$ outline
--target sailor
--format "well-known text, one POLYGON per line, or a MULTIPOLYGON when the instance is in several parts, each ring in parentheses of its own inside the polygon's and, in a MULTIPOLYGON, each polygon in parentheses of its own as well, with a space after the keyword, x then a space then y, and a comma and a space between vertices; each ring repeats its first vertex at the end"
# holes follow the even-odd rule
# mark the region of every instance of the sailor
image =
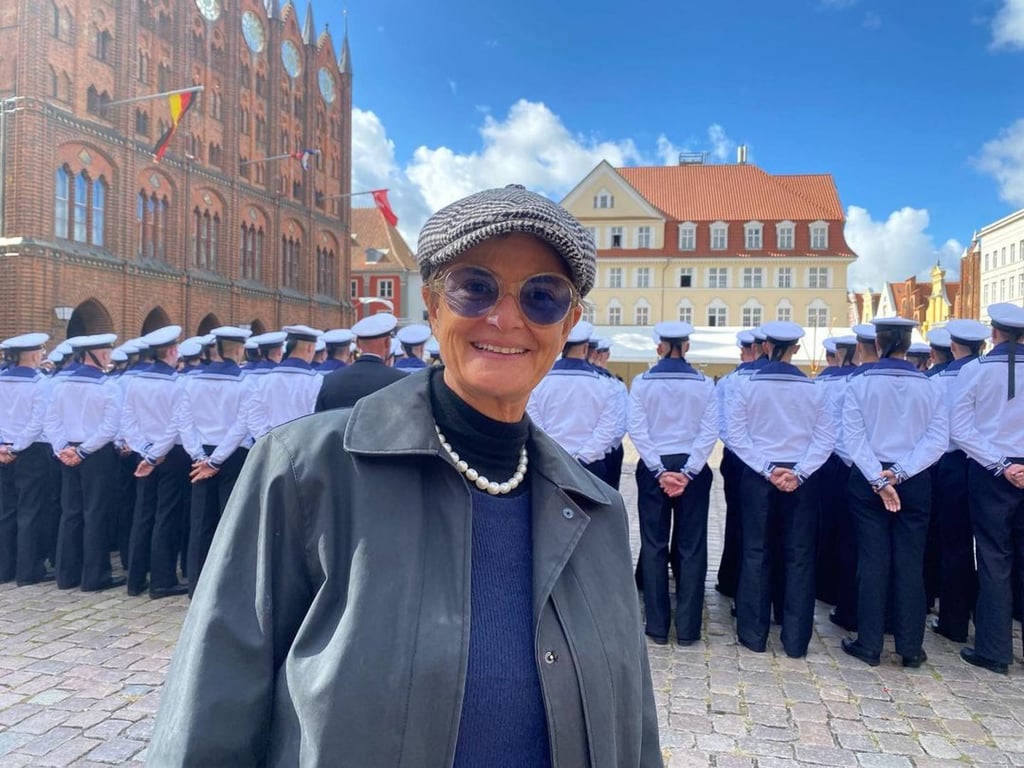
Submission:
POLYGON ((187 559, 188 587, 189 597, 193 594, 221 514, 244 462, 247 450, 241 446, 247 436, 251 390, 242 379, 239 364, 243 357, 245 340, 250 336, 250 331, 232 326, 222 326, 213 330, 218 361, 208 364, 202 371, 182 378, 181 396, 178 408, 178 422, 181 441, 192 462, 191 471, 190 528, 187 559))
MULTIPOLYGON (((967 641, 970 615, 977 599, 977 575, 974 559, 974 543, 969 511, 968 484, 969 459, 951 438, 948 449, 933 468, 932 519, 937 529, 938 595, 940 612, 937 617, 930 617, 929 625, 937 633, 960 644, 967 641)), ((960 381, 960 370, 979 357, 991 329, 976 320, 954 319, 946 327, 953 361, 945 365, 936 379, 943 393, 943 401, 953 423, 953 409, 960 381)))
POLYGON ((432 366, 442 365, 442 361, 441 357, 440 346, 436 339, 432 338, 425 343, 424 350, 429 358, 429 364, 432 366))
POLYGON ((783 571, 782 645, 789 658, 805 656, 812 632, 815 597, 815 564, 818 522, 817 472, 826 461, 834 443, 834 427, 824 391, 791 362, 805 331, 797 324, 786 321, 774 321, 762 325, 771 361, 737 384, 727 405, 729 443, 745 465, 740 485, 743 515, 742 562, 736 601, 737 634, 740 643, 754 652, 765 652, 771 616, 773 573, 783 571))
POLYGON ((931 329, 928 333, 927 339, 930 350, 930 364, 926 375, 933 376, 939 375, 955 358, 951 348, 951 336, 948 325, 931 329))
POLYGON ((969 457, 968 494, 978 567, 978 597, 975 609, 975 646, 961 648, 961 656, 967 663, 1005 675, 1013 659, 1012 615, 1013 611, 1011 579, 1024 557, 1024 462, 1021 436, 1024 431, 1024 399, 1017 390, 1019 381, 1024 381, 1024 308, 1007 303, 997 303, 987 307, 992 326, 991 340, 995 346, 983 357, 962 367, 958 377, 952 415, 952 440, 969 457))
POLYGON ((704 586, 707 570, 707 523, 712 473, 706 462, 718 438, 718 405, 714 395, 714 383, 687 363, 685 357, 694 328, 686 322, 662 322, 655 326, 660 361, 647 372, 634 378, 630 392, 628 431, 640 457, 636 471, 641 549, 640 554, 647 635, 657 644, 667 644, 671 612, 668 583, 670 541, 674 545, 676 591, 675 620, 677 643, 686 647, 701 639, 704 586))
POLYGON ((397 318, 389 313, 378 313, 359 320, 351 329, 361 351, 359 358, 348 366, 329 373, 323 380, 315 407, 317 412, 336 408, 352 407, 359 399, 403 378, 406 374, 385 364, 391 348, 392 334, 397 324, 397 318))
POLYGON ((6 339, 0 346, 9 365, 0 375, 0 583, 16 579, 19 586, 53 580, 53 573, 45 568, 44 561, 49 551, 52 526, 48 496, 51 460, 49 447, 43 436, 43 425, 48 399, 48 381, 39 369, 48 335, 44 333, 30 333, 6 339))
POLYGON ((424 346, 431 334, 430 326, 423 324, 411 324, 400 329, 396 335, 397 340, 401 345, 404 355, 395 363, 395 367, 401 370, 412 371, 424 369, 428 366, 423 360, 424 346))
POLYGON ((285 358, 271 370, 260 378, 254 392, 250 430, 253 438, 258 438, 274 427, 313 412, 323 378, 312 366, 316 342, 323 331, 304 325, 288 325, 281 330, 286 335, 285 358))
POLYGON ((85 591, 96 591, 124 585, 125 577, 112 577, 110 557, 111 508, 109 500, 117 459, 113 442, 120 429, 121 393, 117 383, 104 375, 116 337, 112 333, 81 337, 75 349, 82 357, 82 365, 53 390, 46 414, 44 430, 53 452, 62 464, 61 516, 56 553, 56 580, 59 588, 67 589, 79 586, 85 591))
POLYGON ((287 334, 283 331, 272 331, 250 337, 246 342, 246 348, 255 348, 257 360, 251 365, 247 365, 243 370, 246 376, 256 373, 262 375, 275 368, 281 361, 287 334))
POLYGON ((607 369, 607 363, 610 357, 610 342, 596 336, 591 338, 588 344, 588 362, 609 383, 611 394, 619 409, 619 428, 615 441, 605 457, 606 480, 614 489, 619 490, 624 453, 622 441, 628 430, 628 413, 629 393, 623 381, 607 369))
POLYGON ((833 375, 838 366, 837 361, 837 352, 836 341, 834 337, 830 337, 823 340, 822 344, 825 354, 825 360, 826 366, 815 375, 816 380, 820 380, 833 375))
POLYGON ((188 492, 187 481, 189 458, 183 449, 174 415, 178 410, 181 389, 177 382, 177 341, 181 334, 181 326, 171 325, 156 330, 143 337, 155 357, 149 369, 135 376, 126 388, 122 416, 122 430, 130 447, 139 458, 134 474, 137 479, 136 506, 130 538, 127 591, 130 596, 141 595, 148 587, 150 597, 155 599, 185 594, 188 588, 178 582, 176 563, 183 519, 184 495, 188 492))
MULTIPOLYGON (((856 583, 857 551, 854 526, 848 503, 848 482, 852 461, 842 441, 842 416, 845 394, 851 376, 858 368, 853 364, 858 344, 856 335, 835 337, 836 364, 830 376, 817 379, 824 388, 835 431, 833 450, 826 464, 819 472, 819 495, 821 511, 817 568, 817 595, 822 601, 834 606, 829 615, 830 621, 850 631, 856 631, 857 588, 856 583)), ((871 339, 875 328, 871 325, 871 339)))
POLYGON ((857 368, 853 375, 862 375, 872 368, 879 360, 876 344, 876 326, 871 323, 853 325, 852 329, 856 337, 857 345, 853 361, 857 368))
POLYGON ((314 370, 318 371, 325 358, 326 350, 326 344, 323 338, 323 334, 322 332, 315 342, 313 357, 311 361, 311 365, 314 370))
POLYGON ((716 591, 728 597, 735 597, 738 581, 742 554, 741 533, 741 500, 739 492, 739 482, 743 472, 743 464, 732 450, 728 440, 726 413, 727 394, 737 381, 750 375, 756 367, 763 366, 766 362, 762 355, 762 346, 752 330, 742 330, 735 335, 740 353, 740 362, 734 370, 716 383, 716 399, 719 405, 719 436, 723 443, 723 451, 720 467, 723 483, 726 506, 726 519, 722 554, 717 572, 716 591))
POLYGON ((201 369, 200 359, 202 352, 202 344, 197 338, 193 337, 184 341, 178 345, 179 373, 184 374, 188 374, 201 369))
POLYGON ((562 356, 532 392, 527 407, 527 413, 534 422, 595 476, 606 481, 605 455, 613 445, 619 432, 621 416, 619 405, 609 397, 609 385, 586 361, 589 339, 593 332, 593 325, 581 319, 570 331, 563 349, 562 356))
POLYGON ((201 357, 201 364, 205 366, 213 363, 222 362, 217 353, 218 347, 216 343, 217 338, 214 333, 210 332, 200 337, 203 350, 201 357))
POLYGON ((904 359, 917 321, 900 317, 874 319, 879 362, 862 374, 852 376, 845 395, 842 433, 845 446, 854 463, 849 482, 849 501, 855 524, 858 550, 858 634, 856 640, 843 638, 842 650, 872 666, 879 665, 889 604, 896 651, 905 667, 918 668, 927 658, 922 645, 926 609, 923 564, 931 501, 931 476, 927 469, 941 457, 949 442, 948 415, 937 384, 904 359))
POLYGON ((340 368, 346 367, 349 363, 350 357, 350 346, 355 337, 349 329, 340 328, 326 331, 323 336, 323 340, 326 346, 326 357, 318 368, 322 375, 326 375, 340 368))
POLYGON ((927 343, 917 342, 913 342, 910 346, 906 354, 906 360, 913 365, 919 371, 927 375, 931 361, 932 349, 927 343))

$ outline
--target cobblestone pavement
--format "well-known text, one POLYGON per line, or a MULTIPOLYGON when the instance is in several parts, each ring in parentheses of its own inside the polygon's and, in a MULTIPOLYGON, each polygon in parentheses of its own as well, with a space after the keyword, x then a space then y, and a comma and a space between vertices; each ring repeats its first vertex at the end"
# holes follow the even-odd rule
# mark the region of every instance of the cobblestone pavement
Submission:
MULTIPOLYGON (((790 660, 781 650, 776 626, 766 654, 755 654, 736 644, 728 600, 714 592, 714 572, 721 550, 724 522, 720 477, 716 474, 709 531, 709 564, 704 641, 690 647, 650 646, 650 657, 667 766, 773 767, 799 765, 886 768, 980 765, 1024 765, 1024 668, 1016 666, 1006 678, 961 663, 957 645, 929 632, 925 644, 930 660, 918 670, 904 670, 895 655, 874 669, 844 655, 838 646, 842 633, 827 620, 827 606, 817 606, 814 636, 806 659, 790 660)), ((153 601, 143 597, 128 598, 123 590, 89 594, 59 591, 51 585, 18 588, 0 584, 0 766, 141 766, 162 683, 187 605, 185 597, 153 601)), ((635 515, 635 486, 628 458, 621 488, 635 515)), ((634 523, 633 547, 639 546, 634 523)))

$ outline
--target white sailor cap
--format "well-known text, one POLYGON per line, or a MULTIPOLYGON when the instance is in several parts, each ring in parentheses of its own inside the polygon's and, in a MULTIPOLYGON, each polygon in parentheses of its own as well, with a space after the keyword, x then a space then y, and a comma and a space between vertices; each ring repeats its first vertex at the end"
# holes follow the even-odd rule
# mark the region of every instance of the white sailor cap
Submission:
POLYGON ((127 340, 117 348, 122 351, 127 355, 136 355, 142 350, 135 340, 127 340))
POLYGON ((946 328, 950 335, 951 340, 963 344, 972 344, 987 340, 990 336, 990 330, 988 326, 976 320, 970 319, 953 319, 947 323, 946 328))
POLYGON ((654 325, 654 332, 659 340, 687 340, 694 332, 694 327, 689 323, 682 321, 664 321, 654 325))
POLYGON ((48 354, 47 359, 52 363, 57 364, 61 363, 64 359, 66 355, 58 350, 56 349, 48 354))
POLYGON ((891 316, 893 317, 875 318, 870 322, 875 326, 876 331, 881 328, 912 329, 920 324, 915 320, 898 316, 891 316))
POLYGON ((927 333, 927 342, 932 347, 944 348, 949 349, 951 342, 951 336, 947 328, 940 327, 932 329, 927 333))
POLYGON ((832 354, 836 354, 836 341, 834 337, 831 337, 824 339, 822 343, 827 353, 832 354))
POLYGON ((48 334, 42 333, 29 333, 9 338, 0 343, 0 349, 15 352, 22 352, 33 351, 41 349, 50 338, 48 334))
POLYGON ((106 334, 99 334, 81 337, 79 338, 79 342, 75 348, 79 350, 88 350, 104 348, 112 348, 117 339, 117 335, 112 333, 106 334))
POLYGON ((127 362, 128 358, 127 354, 125 353, 123 349, 119 347, 113 350, 111 354, 111 361, 115 363, 123 363, 127 362))
POLYGON ((431 335, 431 330, 429 326, 424 324, 412 324, 399 329, 396 335, 398 340, 403 344, 414 346, 424 344, 431 335))
POLYGON ((59 344, 54 350, 58 352, 65 356, 69 355, 73 353, 73 345, 70 341, 75 340, 80 337, 72 337, 72 339, 67 340, 59 344))
POLYGON ((324 333, 322 338, 327 345, 346 345, 352 342, 354 338, 354 334, 348 328, 330 329, 324 333))
POLYGON ((1004 330, 1014 331, 1015 332, 1024 330, 1024 307, 1017 306, 1009 303, 998 303, 988 306, 988 313, 994 326, 1004 330))
POLYGON ((130 343, 135 347, 137 352, 145 351, 150 349, 150 344, 146 341, 144 337, 137 337, 130 340, 130 343))
POLYGON ((179 345, 178 350, 180 357, 198 357, 202 352, 202 344, 194 338, 186 340, 179 345))
POLYGON ((401 342, 396 338, 392 338, 390 345, 390 355, 397 357, 401 357, 404 356, 404 351, 402 347, 401 342))
POLYGON ((233 326, 221 326, 214 329, 210 332, 215 340, 223 340, 239 342, 243 342, 251 336, 251 331, 249 330, 233 326))
POLYGON ((281 330, 287 334, 288 339, 293 339, 303 341, 316 342, 319 337, 323 334, 322 330, 312 328, 306 325, 291 325, 283 326, 281 330))
POLYGON ((767 336, 764 330, 762 325, 762 327, 757 327, 752 329, 751 332, 754 338, 754 342, 762 342, 766 340, 767 336))
POLYGON ((259 347, 256 341, 256 337, 251 337, 245 341, 244 346, 244 350, 255 350, 259 347))
POLYGON ((203 347, 210 346, 214 344, 217 338, 217 336, 212 332, 200 337, 200 342, 203 347))
POLYGON ((755 337, 752 331, 748 330, 744 330, 736 333, 737 345, 738 347, 751 346, 755 343, 755 337))
POLYGON ((204 338, 206 337, 200 336, 193 336, 185 340, 186 342, 190 341, 199 344, 201 348, 204 344, 204 338))
POLYGON ((585 320, 581 320, 570 330, 566 343, 571 344, 587 343, 593 333, 594 327, 591 323, 585 320))
POLYGON ((600 338, 598 345, 598 351, 604 352, 605 351, 610 351, 611 343, 609 339, 600 338))
POLYGON ((909 347, 906 354, 911 355, 930 356, 932 351, 931 347, 928 343, 920 342, 913 342, 909 347))
POLYGON ((320 352, 326 350, 326 343, 321 335, 316 341, 315 344, 315 352, 320 352))
POLYGON ((856 336, 858 342, 866 343, 869 342, 874 342, 876 338, 876 327, 870 323, 853 325, 852 329, 856 336))
POLYGON ((845 335, 836 337, 833 340, 835 347, 855 347, 857 343, 857 335, 845 335))
POLYGON ((356 338, 365 339, 372 339, 390 335, 394 330, 397 324, 397 318, 391 313, 381 312, 361 319, 352 326, 351 330, 356 338))
POLYGON ((254 342, 257 347, 264 348, 273 348, 281 345, 286 341, 288 334, 283 331, 272 331, 250 337, 249 341, 254 342))
POLYGON ((436 339, 431 338, 424 344, 424 351, 429 355, 435 357, 440 355, 440 345, 436 339))
POLYGON ((168 346, 176 343, 181 334, 181 327, 177 325, 169 325, 153 331, 143 336, 142 341, 146 343, 150 348, 168 346))
POLYGON ((804 329, 799 324, 789 321, 771 321, 761 326, 761 330, 765 335, 767 340, 774 342, 787 343, 791 343, 797 341, 805 335, 804 329))

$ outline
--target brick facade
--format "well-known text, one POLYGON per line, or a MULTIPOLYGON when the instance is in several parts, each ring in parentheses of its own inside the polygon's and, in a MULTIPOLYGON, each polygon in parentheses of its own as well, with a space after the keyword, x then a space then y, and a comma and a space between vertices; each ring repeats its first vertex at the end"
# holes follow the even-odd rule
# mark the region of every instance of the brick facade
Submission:
POLYGON ((328 32, 316 33, 310 7, 302 24, 292 3, 252 0, 207 4, 220 10, 216 20, 205 19, 194 0, 8 0, 0 6, 0 96, 6 105, 0 120, 0 168, 4 173, 0 213, 0 337, 41 330, 56 338, 111 330, 128 339, 171 321, 191 335, 221 324, 250 324, 256 332, 295 322, 325 328, 350 325, 354 314, 348 299, 350 268, 351 72, 346 38, 338 55, 328 32), (162 162, 154 162, 153 147, 171 118, 167 97, 107 107, 103 104, 194 85, 205 86, 195 105, 181 121, 162 162), (306 171, 293 157, 254 163, 250 161, 316 148, 306 171), (241 32, 244 14, 249 30, 263 29, 263 47, 254 53, 241 32), (281 49, 287 40, 298 54, 290 76, 281 49), (320 85, 334 83, 334 99, 328 103, 320 85), (66 323, 56 316, 62 306, 74 311, 66 323))

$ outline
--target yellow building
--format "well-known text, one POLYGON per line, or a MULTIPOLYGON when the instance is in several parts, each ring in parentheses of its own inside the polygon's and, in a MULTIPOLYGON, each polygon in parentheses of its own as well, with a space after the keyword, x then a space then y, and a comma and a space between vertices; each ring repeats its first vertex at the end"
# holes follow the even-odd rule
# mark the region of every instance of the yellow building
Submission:
POLYGON ((741 163, 713 166, 685 156, 678 166, 615 168, 603 161, 561 201, 592 232, 598 248, 598 274, 587 316, 594 324, 648 326, 664 320, 684 320, 698 327, 751 327, 776 319, 795 321, 806 327, 826 328, 847 326, 847 266, 856 258, 843 236, 845 216, 831 175, 772 175, 742 160, 746 157, 741 147, 741 163))

